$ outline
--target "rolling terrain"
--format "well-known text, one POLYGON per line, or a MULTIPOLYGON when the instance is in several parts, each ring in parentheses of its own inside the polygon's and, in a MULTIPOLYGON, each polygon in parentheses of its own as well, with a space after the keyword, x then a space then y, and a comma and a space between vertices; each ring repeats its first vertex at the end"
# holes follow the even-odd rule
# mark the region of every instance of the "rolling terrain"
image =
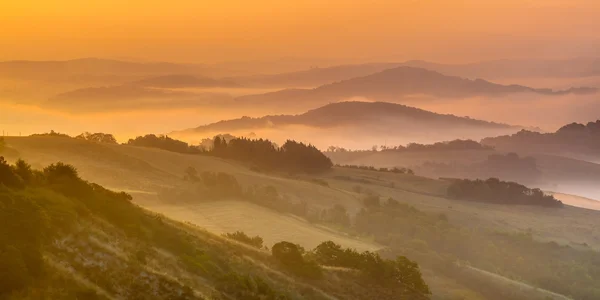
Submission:
POLYGON ((489 161, 490 156, 505 156, 510 152, 499 150, 467 150, 404 151, 373 151, 351 152, 326 152, 335 164, 348 165, 363 165, 379 167, 408 167, 414 170, 417 174, 433 178, 445 177, 468 178, 478 178, 482 179, 493 177, 520 182, 549 191, 574 195, 596 199, 600 199, 600 191, 596 183, 600 178, 600 165, 587 161, 561 156, 527 152, 517 152, 521 159, 532 158, 534 163, 532 173, 527 173, 525 169, 520 169, 519 162, 514 162, 518 165, 502 164, 493 164, 489 161))
POLYGON ((308 108, 334 102, 342 101, 354 98, 364 98, 379 101, 386 101, 400 103, 423 98, 422 100, 439 98, 446 99, 467 98, 480 96, 487 97, 497 97, 515 94, 529 93, 533 95, 539 95, 552 96, 572 94, 592 94, 597 92, 597 88, 571 88, 564 90, 557 90, 529 87, 515 84, 511 85, 496 84, 482 79, 473 80, 455 76, 450 76, 434 71, 418 68, 401 66, 365 76, 348 79, 310 89, 290 89, 264 94, 243 96, 235 99, 239 105, 261 105, 266 107, 278 105, 282 112, 308 108))
MULTIPOLYGON (((201 171, 219 171, 234 175, 242 185, 263 184, 271 185, 291 201, 305 201, 312 209, 327 209, 336 204, 343 205, 352 216, 361 210, 363 193, 376 193, 384 199, 391 197, 429 215, 443 214, 455 226, 514 232, 529 232, 536 241, 557 243, 582 251, 598 251, 600 247, 600 237, 594 229, 598 227, 598 212, 570 206, 560 209, 499 205, 465 202, 447 199, 445 193, 449 182, 411 175, 342 168, 334 168, 331 172, 313 176, 258 173, 241 164, 213 157, 180 154, 154 149, 117 145, 98 144, 69 138, 51 137, 6 138, 12 154, 7 159, 25 158, 35 166, 43 166, 49 162, 64 161, 77 167, 82 177, 99 183, 113 189, 124 190, 132 194, 136 204, 161 213, 167 217, 197 225, 217 234, 239 230, 262 236, 268 245, 284 236, 289 240, 311 248, 321 238, 333 240, 345 246, 366 250, 380 249, 385 246, 366 237, 356 238, 336 226, 308 222, 293 215, 276 213, 267 208, 239 200, 192 202, 156 196, 166 188, 179 185, 185 168, 192 166, 201 171), (357 186, 363 191, 357 193, 357 186)), ((469 299, 495 299, 479 294, 477 286, 469 286, 467 282, 451 278, 426 263, 428 259, 423 257, 424 273, 433 290, 434 299, 453 299, 461 295, 471 295, 469 299)), ((513 295, 514 299, 544 299, 548 293, 533 296, 513 295)), ((409 247, 405 251, 421 262, 420 256, 409 247)), ((494 276, 488 277, 492 285, 501 284, 494 276)), ((495 270, 475 265, 488 273, 495 270)))
POLYGON ((455 116, 438 114, 423 110, 398 104, 382 102, 362 102, 355 101, 329 104, 298 115, 276 115, 257 118, 244 117, 239 119, 227 120, 190 129, 170 133, 170 135, 186 140, 196 141, 219 134, 230 134, 242 136, 247 136, 251 131, 256 136, 272 139, 280 142, 280 137, 284 135, 288 138, 305 140, 309 135, 314 137, 308 141, 322 148, 334 145, 343 146, 352 143, 354 147, 376 144, 381 141, 387 141, 391 144, 398 144, 404 141, 430 142, 445 138, 469 137, 474 139, 501 134, 503 132, 515 132, 520 127, 455 116), (343 138, 343 132, 353 132, 353 138, 343 138))

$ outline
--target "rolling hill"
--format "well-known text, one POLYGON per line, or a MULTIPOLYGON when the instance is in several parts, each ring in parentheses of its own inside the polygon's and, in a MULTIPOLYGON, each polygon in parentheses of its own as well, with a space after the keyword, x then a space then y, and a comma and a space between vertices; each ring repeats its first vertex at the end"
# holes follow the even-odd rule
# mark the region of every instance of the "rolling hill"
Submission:
POLYGON ((202 88, 214 87, 235 88, 241 86, 231 80, 223 80, 206 77, 202 77, 190 75, 165 75, 163 76, 153 77, 134 82, 131 84, 139 86, 161 88, 188 88, 193 87, 202 88))
POLYGON ((320 86, 313 89, 290 89, 264 94, 244 96, 236 98, 239 105, 258 105, 269 106, 278 105, 284 109, 290 107, 296 108, 322 105, 328 103, 346 100, 356 97, 380 101, 401 102, 408 97, 459 98, 482 96, 494 97, 520 93, 531 93, 545 95, 585 94, 597 92, 596 88, 572 88, 565 90, 556 91, 549 89, 540 89, 517 85, 505 85, 497 84, 481 79, 472 80, 454 76, 448 76, 441 73, 420 68, 402 66, 382 71, 377 73, 320 86))
POLYGON ((600 76, 600 60, 592 58, 573 58, 575 59, 555 60, 500 60, 458 64, 448 64, 417 60, 401 62, 354 64, 342 65, 276 74, 234 77, 235 81, 239 81, 249 86, 266 86, 287 88, 314 87, 354 78, 366 76, 389 69, 400 67, 409 67, 426 69, 448 75, 474 79, 481 78, 506 80, 511 79, 517 80, 525 78, 578 78, 594 76, 600 76))
MULTIPOLYGON (((344 131, 352 131, 356 140, 364 139, 363 148, 372 146, 371 140, 379 142, 386 139, 393 144, 399 144, 400 140, 417 141, 430 141, 447 137, 462 137, 479 138, 496 135, 505 132, 515 132, 520 127, 449 115, 442 115, 419 109, 398 104, 382 102, 341 102, 326 105, 299 115, 279 115, 256 118, 244 117, 237 119, 223 121, 181 131, 172 132, 171 135, 191 140, 227 133, 244 136, 253 131, 258 137, 266 137, 278 140, 278 132, 282 133, 290 129, 301 128, 312 134, 332 137, 327 141, 321 141, 316 137, 310 141, 323 148, 333 145, 343 144, 343 134, 335 134, 344 131)), ((296 137, 294 131, 288 131, 288 138, 303 138, 308 134, 299 129, 296 137)))
POLYGON ((552 133, 541 133, 524 130, 512 135, 484 138, 481 143, 506 151, 516 151, 526 153, 540 153, 558 155, 576 158, 586 160, 593 162, 600 162, 600 155, 598 155, 600 148, 600 120, 586 124, 576 123, 572 123, 564 126, 552 133))
POLYGON ((193 92, 154 88, 141 85, 133 85, 127 84, 123 85, 102 87, 81 88, 58 94, 41 103, 40 106, 51 109, 72 112, 93 112, 116 111, 127 109, 138 109, 183 108, 196 107, 222 101, 229 101, 232 99, 228 94, 215 92, 193 92))
MULTIPOLYGON (((448 182, 411 175, 343 168, 335 168, 329 172, 310 176, 261 173, 250 169, 242 164, 209 156, 180 154, 155 149, 120 145, 99 144, 70 137, 7 137, 6 142, 13 151, 9 159, 24 158, 36 168, 43 167, 49 162, 63 161, 75 165, 83 179, 95 181, 112 189, 125 190, 133 196, 133 203, 163 214, 162 224, 174 224, 192 235, 184 240, 199 244, 196 248, 203 250, 201 266, 211 266, 214 259, 220 268, 227 268, 219 258, 228 257, 233 271, 264 277, 275 290, 282 288, 292 293, 304 286, 315 292, 302 296, 311 299, 365 299, 351 294, 355 292, 335 285, 343 281, 335 280, 336 276, 347 276, 338 269, 327 269, 327 277, 334 281, 307 283, 282 270, 262 252, 248 251, 209 234, 172 222, 168 218, 195 224, 215 233, 241 230, 264 237, 269 245, 282 237, 310 248, 317 242, 315 237, 331 239, 343 245, 365 250, 379 249, 384 244, 388 245, 381 255, 397 250, 415 259, 423 266, 425 278, 432 288, 434 299, 451 299, 467 295, 469 299, 558 299, 565 299, 561 294, 571 294, 567 284, 546 284, 546 274, 558 274, 562 280, 573 280, 594 272, 594 264, 588 262, 600 248, 597 233, 590 229, 598 226, 598 212, 568 206, 560 209, 487 204, 457 201, 445 197, 448 182), (216 171, 234 175, 242 186, 273 185, 287 201, 305 201, 311 209, 327 209, 336 204, 343 205, 351 216, 365 215, 362 197, 377 194, 384 200, 390 198, 397 199, 402 217, 387 221, 386 213, 373 214, 373 226, 392 226, 400 232, 374 230, 376 242, 354 237, 358 234, 333 224, 311 222, 291 214, 283 213, 239 199, 212 200, 200 198, 184 200, 175 194, 157 197, 166 188, 181 187, 183 170, 191 165, 200 172, 216 171), (470 265, 463 267, 446 258, 444 251, 455 249, 462 258, 470 257, 470 265), (522 257, 542 273, 524 270, 517 257, 522 257), (510 288, 521 282, 529 288, 510 288), (565 258, 553 261, 549 256, 565 258), (480 270, 472 277, 472 269, 480 270), (505 277, 519 278, 518 282, 505 277), (529 232, 530 238, 522 233, 529 232)), ((98 273, 91 273, 73 257, 56 255, 82 244, 122 266, 132 266, 121 273, 128 274, 142 270, 130 260, 122 261, 123 257, 134 256, 141 244, 123 237, 120 227, 103 223, 92 217, 80 235, 62 244, 61 252, 53 252, 48 263, 58 267, 70 264, 75 268, 60 269, 85 283, 96 283, 89 288, 115 296, 121 295, 108 287, 116 285, 99 280, 98 273)), ((190 273, 181 270, 194 270, 194 260, 173 247, 173 237, 169 243, 149 243, 157 249, 146 255, 148 265, 170 280, 175 279, 203 295, 223 287, 214 284, 218 276, 190 273)), ((144 220, 145 232, 157 237, 162 225, 144 220)), ((577 289, 576 299, 586 299, 584 295, 594 295, 594 285, 577 289)), ((135 226, 125 226, 122 230, 135 230, 135 226)), ((115 273, 113 277, 116 281, 121 275, 115 273)), ((89 259, 85 251, 82 258, 89 259)))

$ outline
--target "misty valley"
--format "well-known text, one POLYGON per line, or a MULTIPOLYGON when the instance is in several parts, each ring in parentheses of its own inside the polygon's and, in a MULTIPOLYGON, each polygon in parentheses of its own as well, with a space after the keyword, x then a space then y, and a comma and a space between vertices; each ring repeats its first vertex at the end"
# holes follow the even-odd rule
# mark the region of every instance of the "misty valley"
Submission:
POLYGON ((0 300, 569 300, 600 300, 600 31, 600 0, 338 1, 236 1, 126 1, 24 0, 0 2, 0 223, 0 300))

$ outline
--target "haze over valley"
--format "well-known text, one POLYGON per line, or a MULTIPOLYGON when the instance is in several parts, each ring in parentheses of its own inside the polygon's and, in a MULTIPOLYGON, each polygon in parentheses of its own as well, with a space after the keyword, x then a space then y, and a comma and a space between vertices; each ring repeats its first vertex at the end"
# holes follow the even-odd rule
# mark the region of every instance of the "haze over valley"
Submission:
POLYGON ((0 299, 15 300, 44 299, 305 300, 600 300, 600 32, 600 2, 591 0, 333 1, 190 1, 37 1, 25 0, 0 3, 0 208, 0 299))

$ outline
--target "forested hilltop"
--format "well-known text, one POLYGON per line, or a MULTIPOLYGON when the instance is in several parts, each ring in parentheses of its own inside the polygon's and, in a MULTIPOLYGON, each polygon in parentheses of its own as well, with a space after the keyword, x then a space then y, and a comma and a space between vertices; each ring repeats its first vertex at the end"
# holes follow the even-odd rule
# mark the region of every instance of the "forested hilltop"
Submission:
MULTIPOLYGON (((206 139, 201 145, 192 145, 165 135, 148 134, 128 140, 127 145, 141 147, 155 148, 178 153, 215 156, 239 161, 249 164, 251 168, 269 171, 279 171, 297 173, 317 173, 329 170, 333 165, 330 159, 314 146, 310 144, 288 140, 280 147, 268 139, 252 139, 218 135, 211 139, 206 139)), ((99 143, 118 144, 113 135, 105 133, 93 133, 85 132, 73 138, 99 143)), ((68 135, 52 131, 44 134, 35 134, 31 136, 50 136, 70 138, 68 135)))
POLYGON ((131 202, 131 196, 123 192, 114 192, 80 178, 75 168, 67 164, 57 163, 36 171, 22 159, 11 166, 0 156, 0 298, 19 299, 289 299, 428 299, 429 289, 422 278, 417 264, 402 256, 394 260, 383 259, 377 254, 368 252, 360 253, 329 242, 311 251, 285 241, 274 245, 271 252, 242 246, 188 225, 172 221, 160 215, 143 210, 131 202), (323 267, 324 265, 348 267, 348 270, 339 270, 323 267), (347 254, 348 259, 335 255, 336 251, 347 254))

